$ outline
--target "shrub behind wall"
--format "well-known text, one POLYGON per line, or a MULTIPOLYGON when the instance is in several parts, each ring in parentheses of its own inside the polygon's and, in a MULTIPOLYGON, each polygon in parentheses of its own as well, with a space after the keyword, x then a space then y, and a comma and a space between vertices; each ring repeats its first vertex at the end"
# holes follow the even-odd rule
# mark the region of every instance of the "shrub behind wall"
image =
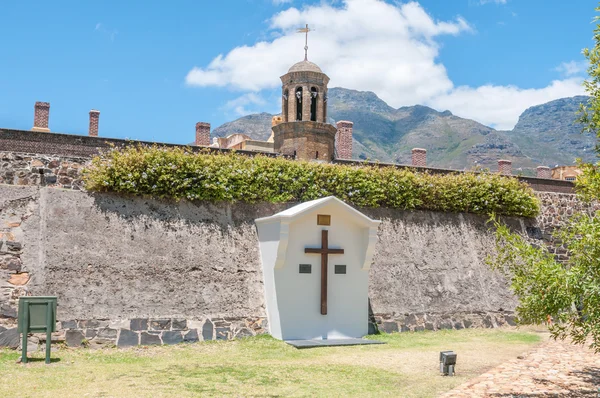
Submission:
POLYGON ((258 155, 254 157, 243 156, 232 153, 224 154, 194 153, 185 149, 138 145, 120 149, 114 149, 94 158, 84 174, 86 188, 91 191, 108 191, 165 198, 212 201, 281 202, 300 202, 332 195, 356 206, 397 208, 486 214, 493 213, 506 215, 532 217, 538 213, 539 206, 531 188, 516 179, 488 173, 460 173, 445 175, 436 175, 391 167, 357 166, 339 165, 272 158, 258 155))

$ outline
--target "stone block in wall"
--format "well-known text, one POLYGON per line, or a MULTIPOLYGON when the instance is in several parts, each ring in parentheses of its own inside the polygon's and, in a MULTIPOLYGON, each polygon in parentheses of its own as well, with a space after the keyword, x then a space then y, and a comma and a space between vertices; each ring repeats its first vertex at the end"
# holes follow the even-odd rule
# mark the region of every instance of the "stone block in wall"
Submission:
POLYGON ((17 311, 16 307, 8 305, 9 304, 2 304, 4 305, 0 305, 0 317, 5 318, 9 318, 16 319, 17 317, 17 311))
MULTIPOLYGON (((7 254, 0 256, 0 270, 5 270, 12 271, 18 273, 21 271, 22 265, 22 260, 18 257, 14 255, 7 254)), ((2 244, 0 241, 0 245, 2 244)), ((1 240, 1 235, 0 238, 1 240)))
POLYGON ((117 340, 113 339, 105 339, 96 337, 96 338, 89 340, 89 344, 88 348, 93 349, 100 349, 108 347, 114 347, 117 340))
POLYGON ((117 338, 117 330, 112 328, 102 328, 98 330, 98 334, 97 336, 102 339, 108 339, 113 340, 117 338))
POLYGON ((121 329, 117 341, 117 347, 127 347, 136 346, 140 344, 139 334, 137 332, 131 331, 127 329, 121 329))
POLYGON ((78 327, 77 321, 75 320, 70 320, 66 321, 61 321, 61 328, 64 329, 77 329, 78 327))
POLYGON ((412 326, 416 326, 418 322, 417 316, 414 314, 410 314, 405 318, 403 322, 405 325, 412 326))
POLYGON ((228 340, 230 339, 231 331, 230 327, 218 327, 217 326, 215 336, 216 334, 216 340, 228 340))
POLYGON ((191 329, 184 335, 183 340, 185 342, 191 342, 189 343, 197 342, 199 341, 199 337, 197 329, 191 329))
POLYGON ((29 273, 25 272, 21 273, 19 273, 11 274, 9 280, 8 278, 8 283, 9 283, 14 286, 22 286, 27 284, 30 278, 30 277, 29 273))
MULTIPOLYGON (((55 332, 51 333, 51 344, 67 343, 66 342, 66 336, 64 332, 62 331, 57 331, 59 332, 55 332)), ((39 343, 44 345, 46 341, 46 337, 45 333, 41 333, 36 335, 39 337, 39 343)))
POLYGON ((250 329, 246 328, 241 328, 236 332, 235 337, 237 339, 241 338, 245 338, 254 336, 254 335, 250 329))
POLYGON ((443 329, 441 330, 447 329, 445 330, 453 329, 453 325, 451 320, 449 319, 443 319, 438 325, 438 329, 443 329))
POLYGON ((18 348, 20 343, 20 336, 18 332, 16 326, 15 328, 10 328, 0 332, 0 347, 6 347, 14 349, 18 348))
POLYGON ((72 347, 81 347, 84 340, 85 340, 85 336, 81 330, 67 330, 65 334, 65 338, 67 346, 72 347))
POLYGON ((162 339, 164 344, 175 344, 182 343, 183 341, 182 331, 165 331, 162 335, 162 339))
POLYGON ((102 320, 92 319, 90 320, 82 320, 78 321, 78 325, 80 329, 92 328, 95 329, 104 328, 108 326, 110 321, 106 320, 102 320))
POLYGON ((18 252, 22 250, 22 245, 20 242, 9 240, 10 241, 6 241, 6 246, 8 251, 11 252, 18 252))
POLYGON ((155 319, 150 321, 150 330, 170 330, 171 328, 171 319, 155 319))
POLYGON ((129 329, 130 325, 130 320, 126 319, 117 319, 113 320, 110 320, 108 326, 109 328, 118 330, 121 329, 129 329))
POLYGON ((507 324, 511 326, 515 326, 517 325, 515 316, 513 315, 505 315, 505 320, 507 324))
POLYGON ((98 330, 96 329, 86 329, 85 336, 87 340, 92 339, 96 337, 98 333, 98 330))
POLYGON ((173 319, 171 329, 174 330, 186 330, 187 328, 187 320, 185 319, 173 319))
POLYGON ((368 334, 371 335, 379 334, 379 331, 377 327, 376 323, 372 322, 369 322, 368 325, 368 334))
MULTIPOLYGON (((28 353, 37 352, 39 348, 39 345, 40 341, 38 337, 34 335, 34 336, 30 335, 27 339, 27 351, 28 353)), ((22 346, 23 345, 19 344, 18 350, 22 352, 22 346)), ((19 343, 21 343, 21 341, 19 338, 19 343)))
POLYGON ((213 340, 213 336, 214 328, 213 323, 209 320, 207 319, 202 328, 202 334, 203 340, 208 341, 213 340))
POLYGON ((143 331, 148 330, 148 319, 138 318, 134 319, 131 319, 130 324, 130 329, 134 331, 143 331))
POLYGON ((160 340, 160 335, 147 333, 148 332, 142 332, 140 335, 140 344, 143 345, 161 345, 162 343, 161 338, 160 340))
POLYGON ((383 331, 387 333, 391 333, 398 332, 399 330, 397 322, 383 322, 382 327, 383 331))
POLYGON ((488 313, 483 320, 483 323, 486 328, 492 328, 497 327, 497 325, 494 318, 490 315, 488 313))

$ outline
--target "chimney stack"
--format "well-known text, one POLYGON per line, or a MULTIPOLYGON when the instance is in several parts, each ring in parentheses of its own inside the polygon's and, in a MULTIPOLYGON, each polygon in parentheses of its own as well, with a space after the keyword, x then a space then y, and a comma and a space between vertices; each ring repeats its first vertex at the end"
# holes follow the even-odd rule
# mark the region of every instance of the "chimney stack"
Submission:
POLYGON ((88 135, 93 137, 97 137, 98 136, 99 126, 99 119, 100 111, 93 109, 89 111, 89 130, 88 135))
POLYGON ((50 129, 48 128, 49 122, 49 116, 50 102, 36 102, 34 108, 34 124, 31 131, 50 132, 50 129))
POLYGON ((421 167, 426 167, 427 165, 427 151, 426 149, 418 148, 413 148, 412 151, 412 166, 421 167))
POLYGON ((210 123, 202 122, 198 122, 196 125, 196 133, 195 146, 210 146, 210 127, 211 129, 210 123))
POLYGON ((512 162, 509 160, 498 160, 498 170, 499 174, 504 175, 508 175, 508 176, 512 175, 512 162))
POLYGON ((536 168, 537 174, 537 178, 551 179, 552 178, 551 174, 551 170, 549 167, 543 166, 539 166, 536 168))
POLYGON ((335 147, 337 154, 337 158, 342 159, 352 159, 352 142, 353 126, 353 122, 349 121, 338 121, 336 124, 337 129, 335 139, 335 147))

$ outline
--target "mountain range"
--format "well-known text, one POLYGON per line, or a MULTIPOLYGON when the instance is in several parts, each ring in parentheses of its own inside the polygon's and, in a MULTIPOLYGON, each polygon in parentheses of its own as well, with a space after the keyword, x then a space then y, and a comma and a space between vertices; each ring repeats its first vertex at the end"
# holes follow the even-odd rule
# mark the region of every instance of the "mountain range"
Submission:
MULTIPOLYGON (((411 149, 417 147, 427 149, 427 162, 429 166, 456 169, 469 169, 477 167, 496 169, 498 159, 509 159, 513 161, 513 171, 531 176, 537 166, 571 165, 578 156, 585 161, 594 161, 596 137, 591 134, 581 134, 581 128, 576 121, 579 104, 587 101, 588 97, 580 96, 560 99, 532 107, 523 112, 514 128, 509 131, 496 130, 475 121, 453 115, 450 111, 439 111, 420 105, 393 108, 372 93, 333 87, 328 92, 328 122, 334 124, 339 120, 353 121, 353 158, 407 164, 411 163, 411 149)), ((259 113, 245 116, 216 128, 212 135, 222 137, 234 133, 243 133, 256 140, 267 140, 271 132, 271 113, 259 113)))

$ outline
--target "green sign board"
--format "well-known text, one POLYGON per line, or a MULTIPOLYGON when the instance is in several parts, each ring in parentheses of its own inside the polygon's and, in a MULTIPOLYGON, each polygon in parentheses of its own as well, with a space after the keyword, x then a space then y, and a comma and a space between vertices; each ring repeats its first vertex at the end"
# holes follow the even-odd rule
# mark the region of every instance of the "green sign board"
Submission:
POLYGON ((26 296, 19 299, 18 316, 18 332, 22 334, 22 363, 27 363, 27 339, 28 333, 46 333, 46 363, 50 363, 51 339, 51 333, 56 331, 56 319, 57 297, 40 297, 26 296))

